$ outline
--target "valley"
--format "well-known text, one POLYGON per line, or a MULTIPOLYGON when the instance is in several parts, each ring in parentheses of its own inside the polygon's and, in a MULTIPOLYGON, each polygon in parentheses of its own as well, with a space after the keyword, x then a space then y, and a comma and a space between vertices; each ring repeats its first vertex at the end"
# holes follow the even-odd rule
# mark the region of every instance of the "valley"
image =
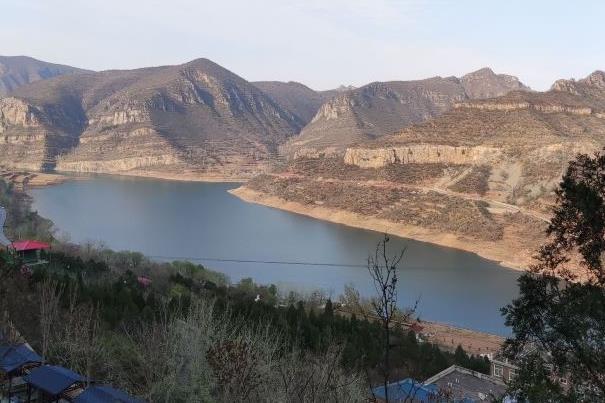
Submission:
POLYGON ((209 60, 201 58, 182 65, 96 72, 67 69, 49 78, 17 83, 0 101, 0 157, 7 172, 18 172, 95 173, 185 181, 246 182, 241 188, 230 191, 241 199, 346 225, 383 232, 470 251, 512 268, 525 269, 532 264, 535 251, 544 240, 556 187, 568 161, 579 153, 592 153, 605 145, 605 74, 599 70, 581 80, 557 80, 547 92, 534 92, 514 77, 485 68, 463 76, 407 81, 374 82, 361 87, 316 91, 297 82, 249 82, 209 60))

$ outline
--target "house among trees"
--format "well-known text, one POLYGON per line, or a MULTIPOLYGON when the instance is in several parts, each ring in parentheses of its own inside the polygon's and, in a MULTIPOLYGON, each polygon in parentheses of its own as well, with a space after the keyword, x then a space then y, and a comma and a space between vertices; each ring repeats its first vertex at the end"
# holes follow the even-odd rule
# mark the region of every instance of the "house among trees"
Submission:
POLYGON ((23 389, 24 385, 22 377, 28 373, 32 369, 40 365, 43 361, 41 357, 31 349, 29 345, 24 343, 15 345, 0 345, 0 379, 4 384, 3 391, 10 402, 14 389, 18 390, 23 389))
POLYGON ((63 402, 86 403, 144 403, 143 400, 134 398, 124 392, 105 385, 90 385, 90 381, 81 375, 63 367, 43 364, 44 359, 32 349, 29 344, 23 342, 19 334, 15 337, 8 337, 0 325, 0 403, 5 401, 12 402, 63 402))
MULTIPOLYGON (((409 378, 404 380, 388 384, 388 402, 403 403, 453 402, 458 403, 474 403, 500 401, 505 402, 512 402, 506 395, 506 385, 502 380, 479 372, 470 370, 456 365, 452 365, 421 383, 409 378)), ((378 402, 385 402, 384 385, 373 389, 373 394, 378 402)))
POLYGON ((455 365, 453 365, 428 379, 423 383, 426 385, 434 385, 440 393, 440 397, 446 398, 446 401, 459 402, 491 402, 497 399, 504 402, 507 388, 505 383, 501 380, 485 374, 455 365))
POLYGON ((490 374, 492 377, 500 379, 506 382, 511 381, 516 377, 518 373, 519 367, 512 362, 506 357, 497 356, 490 361, 490 374))
POLYGON ((24 263, 28 266, 32 266, 34 265, 48 263, 46 259, 47 255, 47 252, 50 248, 50 244, 34 240, 20 240, 12 243, 12 247, 17 254, 22 258, 24 263))

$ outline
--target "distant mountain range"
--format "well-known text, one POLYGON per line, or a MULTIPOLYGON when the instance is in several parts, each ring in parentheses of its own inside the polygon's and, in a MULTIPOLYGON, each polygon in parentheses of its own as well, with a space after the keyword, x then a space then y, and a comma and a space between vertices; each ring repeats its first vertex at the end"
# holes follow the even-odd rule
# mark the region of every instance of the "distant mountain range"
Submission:
POLYGON ((22 56, 0 56, 0 97, 19 87, 33 82, 63 75, 87 72, 85 70, 63 65, 44 62, 30 57, 22 56))
MULTIPOLYGON (((491 96, 509 86, 521 86, 516 79, 507 79, 504 85, 477 85, 492 73, 482 70, 457 80, 451 79, 451 87, 460 82, 464 90, 444 99, 452 103, 451 109, 433 118, 399 129, 396 133, 359 141, 337 154, 319 154, 296 158, 272 174, 259 177, 249 182, 238 193, 246 199, 363 227, 469 250, 514 267, 527 267, 545 236, 544 232, 554 201, 554 192, 569 161, 579 153, 592 153, 605 147, 605 72, 597 71, 580 80, 558 80, 547 92, 536 92, 519 89, 497 97, 491 96)), ((445 79, 431 79, 431 86, 445 93, 445 79)), ((362 99, 363 92, 352 92, 349 99, 362 99)), ((295 141, 299 141, 311 125, 307 126, 295 141)))
POLYGON ((527 266, 541 241, 553 199, 553 192, 569 160, 580 152, 592 152, 605 146, 605 73, 599 70, 580 80, 557 80, 548 92, 533 92, 515 77, 483 69, 462 76, 409 81, 374 82, 358 88, 343 87, 328 91, 315 91, 297 82, 249 82, 205 58, 180 65, 94 72, 42 62, 26 57, 0 57, 0 153, 0 164, 9 169, 115 173, 184 179, 253 179, 237 192, 243 198, 327 219, 470 250, 513 266, 527 266))
POLYGON ((282 148, 286 154, 294 157, 329 152, 340 152, 353 143, 391 134, 410 124, 418 123, 448 111, 454 103, 470 99, 477 99, 497 97, 514 90, 530 90, 515 77, 494 73, 490 68, 484 68, 459 78, 453 77, 436 77, 423 80, 407 81, 375 82, 362 87, 344 92, 323 104, 311 122, 302 131, 300 135, 292 139, 282 148))
POLYGON ((511 90, 527 88, 514 77, 494 74, 490 69, 483 69, 459 79, 452 77, 403 82, 372 83, 360 88, 343 87, 330 91, 316 91, 296 82, 249 82, 207 59, 199 59, 182 65, 94 72, 42 62, 26 57, 2 57, 0 61, 0 75, 6 94, 0 101, 0 130, 5 140, 0 146, 1 163, 9 168, 87 172, 113 172, 161 176, 182 175, 193 177, 243 178, 266 171, 285 155, 290 157, 309 149, 335 148, 342 151, 352 143, 390 134, 406 126, 441 114, 450 109, 455 102, 501 95, 511 90))

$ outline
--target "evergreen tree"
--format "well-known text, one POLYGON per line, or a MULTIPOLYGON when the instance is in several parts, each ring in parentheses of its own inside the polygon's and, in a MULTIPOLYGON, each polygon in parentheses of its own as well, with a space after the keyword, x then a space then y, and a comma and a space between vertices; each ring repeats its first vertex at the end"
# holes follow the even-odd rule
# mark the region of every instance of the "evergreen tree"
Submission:
POLYGON ((605 251, 605 155, 598 153, 593 156, 581 155, 571 162, 556 193, 556 207, 548 229, 549 241, 539 251, 538 262, 529 273, 523 275, 519 278, 520 296, 503 310, 507 324, 513 328, 514 337, 506 342, 505 351, 509 358, 519 361, 521 368, 518 377, 511 387, 512 392, 524 397, 534 397, 535 401, 605 401, 605 271, 603 267, 603 255, 605 251), (578 260, 581 273, 578 277, 578 260))

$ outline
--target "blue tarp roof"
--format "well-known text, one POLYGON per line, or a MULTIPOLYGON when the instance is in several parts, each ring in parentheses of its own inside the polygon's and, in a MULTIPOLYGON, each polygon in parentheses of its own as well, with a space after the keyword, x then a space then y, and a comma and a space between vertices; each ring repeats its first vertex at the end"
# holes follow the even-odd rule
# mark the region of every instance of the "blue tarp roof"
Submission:
MULTIPOLYGON (((410 378, 408 378, 388 385, 388 396, 390 402, 402 402, 408 399, 414 398, 418 402, 436 402, 437 390, 436 385, 430 385, 426 386, 421 383, 417 382, 410 378)), ((373 392, 376 397, 385 400, 385 390, 384 385, 373 389, 373 392)))
POLYGON ((24 365, 34 363, 42 363, 42 358, 28 347, 25 343, 17 346, 0 346, 0 370, 6 373, 10 373, 23 367, 24 365))
POLYGON ((143 401, 132 397, 122 391, 113 388, 109 386, 92 386, 87 389, 74 400, 74 403, 142 403, 143 401))
POLYGON ((82 376, 68 369, 62 367, 45 365, 37 368, 31 371, 30 374, 24 377, 25 381, 34 387, 43 391, 52 396, 57 396, 74 384, 85 380, 82 376))
MULTIPOLYGON (((437 386, 433 384, 427 385, 417 382, 410 378, 408 378, 403 380, 389 384, 388 387, 389 401, 396 403, 404 402, 441 403, 451 402, 452 401, 445 398, 439 398, 439 392, 437 386)), ((385 399, 384 386, 373 388, 373 392, 376 398, 384 400, 385 399)), ((464 398, 462 399, 455 400, 456 403, 473 403, 475 402, 471 399, 464 398)))

